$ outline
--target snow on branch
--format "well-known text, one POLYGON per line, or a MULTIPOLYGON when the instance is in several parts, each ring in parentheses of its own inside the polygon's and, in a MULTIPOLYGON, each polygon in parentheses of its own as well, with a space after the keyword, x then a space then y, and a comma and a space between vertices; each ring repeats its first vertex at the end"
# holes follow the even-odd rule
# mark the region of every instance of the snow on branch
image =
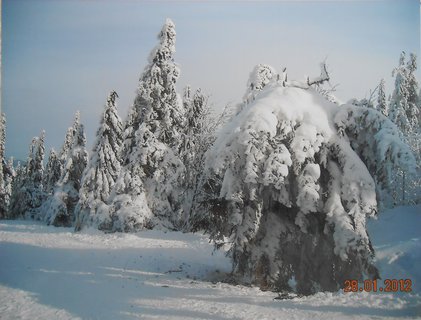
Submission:
POLYGON ((321 73, 319 77, 317 77, 310 79, 311 78, 307 77, 307 84, 309 87, 313 85, 320 85, 324 83, 325 81, 329 81, 330 80, 330 76, 326 66, 326 63, 324 62, 320 63, 321 73))
POLYGON ((301 88, 302 89, 308 89, 312 86, 314 85, 318 86, 323 84, 324 82, 328 82, 330 79, 330 75, 327 69, 326 63, 325 61, 321 63, 320 64, 321 72, 320 76, 312 78, 307 77, 306 81, 305 82, 301 81, 296 81, 294 80, 283 83, 284 86, 301 88))

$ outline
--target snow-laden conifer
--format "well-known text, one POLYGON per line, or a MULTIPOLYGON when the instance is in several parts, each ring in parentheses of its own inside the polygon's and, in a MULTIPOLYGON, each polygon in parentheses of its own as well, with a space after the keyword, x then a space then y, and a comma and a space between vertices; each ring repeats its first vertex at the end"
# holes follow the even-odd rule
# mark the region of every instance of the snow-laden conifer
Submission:
MULTIPOLYGON (((208 199, 209 218, 208 229, 217 246, 228 242, 231 248, 234 275, 240 282, 253 283, 265 289, 282 290, 293 290, 305 294, 326 290, 335 291, 342 287, 345 279, 377 278, 378 274, 372 260, 374 254, 365 225, 367 217, 374 216, 377 210, 376 193, 376 183, 368 168, 372 169, 379 181, 382 174, 388 175, 389 169, 397 166, 414 167, 414 158, 409 148, 400 140, 397 128, 386 118, 374 109, 349 105, 339 106, 328 101, 310 86, 294 86, 290 80, 287 86, 273 82, 266 85, 261 94, 226 125, 207 155, 205 174, 207 179, 203 188, 214 196, 208 199)), ((387 184, 386 178, 380 182, 387 184)))
POLYGON ((409 94, 408 89, 408 71, 405 65, 405 52, 402 52, 400 56, 399 62, 399 66, 394 69, 392 74, 395 78, 395 87, 391 99, 389 116, 392 121, 398 126, 402 133, 406 134, 411 127, 410 124, 410 120, 408 117, 409 104, 408 103, 409 94))
POLYGON ((12 218, 18 217, 23 218, 38 219, 41 211, 41 206, 45 200, 46 195, 43 189, 44 159, 45 149, 44 144, 45 134, 44 130, 39 137, 34 137, 30 145, 28 157, 26 165, 17 180, 10 200, 10 214, 12 218))
POLYGON ((6 132, 5 130, 6 126, 6 122, 4 113, 3 112, 0 116, 0 172, 0 218, 2 218, 6 217, 8 204, 6 202, 5 178, 5 170, 4 166, 5 162, 4 158, 5 148, 5 140, 6 132))
POLYGON ((141 76, 137 93, 134 103, 129 113, 125 127, 122 155, 122 168, 110 198, 110 208, 113 221, 113 230, 122 230, 127 231, 160 225, 171 229, 179 227, 182 214, 182 206, 179 200, 180 196, 180 181, 184 168, 177 153, 180 147, 180 133, 184 125, 182 105, 175 86, 179 74, 179 70, 173 59, 176 36, 174 23, 168 18, 158 37, 160 44, 151 52, 148 65, 141 76))
MULTIPOLYGON (((57 226, 70 226, 74 224, 74 210, 79 198, 79 192, 81 184, 81 180, 82 174, 87 164, 88 156, 86 149, 86 139, 83 124, 80 123, 80 115, 77 111, 73 126, 68 131, 63 149, 68 151, 62 174, 53 191, 53 193, 43 205, 42 209, 44 214, 43 219, 49 224, 57 226)), ((62 150, 61 158, 64 159, 64 155, 62 150)))
POLYGON ((44 180, 44 190, 48 193, 52 193, 56 184, 59 180, 61 176, 62 169, 62 165, 59 157, 54 148, 51 148, 49 155, 47 164, 45 169, 44 180))
MULTIPOLYGON (((395 87, 391 99, 389 107, 389 117, 399 128, 402 133, 405 140, 410 146, 417 157, 418 163, 420 162, 420 138, 421 132, 420 128, 421 110, 418 94, 419 85, 415 75, 417 69, 416 54, 410 54, 408 61, 405 63, 405 52, 402 52, 400 58, 398 67, 393 70, 393 76, 395 76, 395 87)), ((399 168, 394 171, 393 180, 394 189, 393 196, 393 203, 384 203, 387 206, 412 203, 421 201, 419 194, 420 192, 420 168, 414 173, 409 173, 403 168, 399 168)))
POLYGON ((200 183, 202 177, 204 166, 204 157, 205 153, 213 142, 215 138, 214 133, 217 123, 215 118, 211 114, 207 96, 202 93, 201 89, 197 89, 193 94, 191 91, 191 87, 187 86, 184 91, 183 100, 183 105, 186 112, 186 124, 181 141, 183 142, 180 151, 180 158, 186 168, 182 182, 182 187, 183 191, 182 198, 184 206, 184 219, 185 223, 184 230, 197 229, 198 219, 201 215, 201 202, 204 195, 200 183))
POLYGON ((379 84, 378 89, 377 104, 376 109, 381 112, 384 116, 388 117, 389 112, 388 108, 388 104, 386 98, 385 86, 385 82, 382 78, 379 84))
POLYGON ((109 215, 109 209, 106 204, 111 191, 120 172, 120 150, 122 143, 122 122, 117 112, 116 103, 117 93, 113 90, 108 97, 106 106, 101 118, 100 125, 96 135, 96 141, 91 154, 88 165, 84 172, 82 179, 82 185, 79 194, 79 201, 75 211, 76 221, 76 230, 80 230, 84 226, 94 226, 102 230, 112 230, 112 222, 109 215))

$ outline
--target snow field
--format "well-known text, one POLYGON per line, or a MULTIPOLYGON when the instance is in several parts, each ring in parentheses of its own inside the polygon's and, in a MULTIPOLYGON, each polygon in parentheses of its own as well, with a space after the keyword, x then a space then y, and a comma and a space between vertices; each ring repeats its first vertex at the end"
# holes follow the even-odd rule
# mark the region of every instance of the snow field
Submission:
POLYGON ((377 264, 384 278, 412 278, 414 293, 334 293, 322 292, 312 296, 282 300, 273 299, 278 295, 272 292, 262 292, 257 288, 232 285, 220 282, 231 269, 230 261, 222 251, 215 252, 204 234, 185 234, 178 232, 146 231, 133 234, 112 233, 107 234, 91 229, 76 234, 69 228, 50 227, 30 221, 0 221, 0 319, 260 319, 374 319, 421 318, 420 273, 420 233, 417 227, 421 222, 420 206, 395 209, 384 213, 377 221, 371 220, 368 227, 377 253, 377 264))

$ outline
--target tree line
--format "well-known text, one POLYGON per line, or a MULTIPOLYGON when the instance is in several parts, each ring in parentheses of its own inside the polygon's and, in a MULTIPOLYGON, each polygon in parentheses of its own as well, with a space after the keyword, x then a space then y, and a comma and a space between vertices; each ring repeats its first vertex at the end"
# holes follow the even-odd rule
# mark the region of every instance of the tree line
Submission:
POLYGON ((152 50, 148 63, 140 77, 136 96, 125 121, 121 120, 117 108, 118 93, 112 90, 107 98, 92 151, 88 155, 84 128, 78 112, 66 133, 63 145, 58 152, 51 148, 45 167, 44 131, 32 140, 25 165, 14 166, 12 159, 6 163, 4 155, 6 121, 3 113, 0 134, 0 218, 41 220, 50 225, 72 227, 77 231, 87 227, 94 227, 107 232, 128 232, 155 228, 167 230, 192 231, 204 230, 218 247, 229 243, 235 281, 254 283, 265 289, 292 290, 291 278, 296 282, 294 290, 303 293, 310 293, 320 290, 337 290, 343 283, 343 278, 378 277, 378 272, 372 263, 373 251, 365 226, 365 218, 376 214, 378 200, 383 207, 419 201, 419 150, 421 93, 415 76, 416 56, 412 53, 407 62, 403 52, 394 73, 395 89, 387 100, 384 79, 369 98, 334 107, 336 100, 325 85, 330 79, 326 64, 322 62, 320 76, 301 82, 288 79, 285 68, 280 75, 271 66, 260 64, 252 71, 243 101, 217 116, 212 114, 207 97, 200 89, 185 88, 182 96, 175 90, 180 71, 174 60, 176 36, 174 23, 168 19, 158 36, 159 44, 152 50), (287 90, 295 88, 327 103, 336 112, 330 116, 335 132, 324 131, 305 119, 293 119, 280 107, 270 114, 278 113, 276 122, 271 130, 261 127, 252 110, 264 99, 280 90, 287 90), (331 261, 329 268, 321 268, 326 261, 331 261))

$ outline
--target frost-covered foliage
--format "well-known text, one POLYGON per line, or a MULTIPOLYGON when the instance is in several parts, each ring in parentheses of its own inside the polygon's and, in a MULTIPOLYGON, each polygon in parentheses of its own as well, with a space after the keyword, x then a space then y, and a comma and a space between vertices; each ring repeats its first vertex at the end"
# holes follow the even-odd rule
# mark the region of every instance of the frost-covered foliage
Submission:
POLYGON ((365 226, 366 218, 375 215, 377 209, 375 181, 366 166, 374 166, 379 176, 394 165, 412 166, 414 161, 407 146, 401 142, 395 126, 377 111, 349 105, 339 106, 328 101, 309 86, 305 89, 292 85, 284 86, 274 81, 266 85, 255 101, 244 108, 221 132, 206 158, 206 181, 203 187, 211 196, 206 202, 209 212, 208 231, 218 247, 227 241, 231 247, 234 274, 240 282, 253 283, 265 289, 282 290, 293 290, 306 294, 324 290, 334 291, 343 286, 345 279, 377 278, 379 274, 372 263, 373 251, 365 226), (366 136, 373 132, 371 139, 364 141, 372 148, 371 153, 354 134, 356 129, 366 136), (376 161, 387 158, 385 164, 376 161))
POLYGON ((4 155, 5 151, 6 125, 6 121, 4 113, 3 112, 0 116, 0 172, 0 218, 3 218, 7 216, 8 201, 6 193, 5 182, 5 170, 4 163, 5 165, 4 155))
POLYGON ((385 80, 383 79, 382 78, 379 84, 378 89, 377 104, 376 109, 382 113, 385 117, 388 117, 389 113, 387 99, 386 101, 385 84, 385 80))
MULTIPOLYGON (((82 174, 87 164, 88 156, 86 149, 86 139, 84 130, 84 126, 80 122, 80 115, 77 111, 73 126, 68 131, 63 150, 68 150, 65 164, 59 181, 57 182, 52 195, 44 203, 42 207, 43 216, 41 218, 49 224, 57 226, 70 226, 74 224, 74 210, 79 198, 79 191, 81 184, 81 180, 82 174)), ((61 158, 65 158, 62 151, 61 158)))
POLYGON ((395 76, 395 87, 391 99, 389 107, 389 117, 399 128, 402 133, 405 140, 410 146, 417 158, 418 166, 416 173, 407 172, 404 168, 399 168, 394 171, 393 179, 394 183, 393 203, 385 205, 387 206, 412 203, 419 203, 421 200, 420 195, 421 189, 420 185, 421 181, 421 169, 419 165, 421 158, 420 156, 421 152, 421 132, 420 128, 421 120, 421 102, 418 93, 419 85, 415 75, 417 67, 416 55, 412 53, 405 64, 405 53, 402 52, 400 58, 398 67, 393 70, 393 76, 395 76))
POLYGON ((4 206, 4 212, 7 214, 3 217, 9 218, 10 217, 10 213, 9 209, 11 196, 12 194, 13 182, 16 175, 16 173, 14 167, 14 159, 12 156, 4 166, 3 164, 4 180, 2 199, 4 206))
POLYGON ((416 161, 410 147, 402 142, 402 137, 398 128, 389 119, 370 108, 361 108, 348 105, 344 105, 335 117, 335 123, 341 134, 345 133, 353 148, 358 154, 365 164, 376 182, 379 199, 386 206, 391 205, 388 203, 393 197, 393 192, 395 189, 395 177, 397 168, 406 168, 411 173, 415 173, 416 161))
POLYGON ((413 128, 413 123, 417 118, 417 114, 413 118, 414 112, 414 105, 410 104, 409 81, 409 74, 411 71, 406 67, 405 62, 405 52, 402 52, 399 61, 399 66, 393 70, 392 76, 395 76, 395 88, 393 92, 392 97, 390 104, 390 113, 389 115, 391 119, 399 128, 405 135, 412 132, 413 128))
POLYGON ((122 168, 110 198, 110 212, 113 223, 112 230, 117 231, 123 230, 128 231, 156 226, 161 226, 172 229, 181 227, 182 206, 179 200, 181 191, 180 186, 184 167, 178 155, 184 123, 184 118, 181 100, 176 91, 176 82, 179 75, 179 70, 173 59, 176 38, 175 25, 171 20, 167 19, 158 37, 160 44, 151 52, 148 65, 141 76, 136 98, 126 121, 122 154, 122 168))
POLYGON ((46 195, 43 189, 44 159, 45 149, 44 144, 45 134, 44 130, 39 137, 34 137, 30 146, 29 153, 26 165, 23 169, 18 171, 18 176, 15 185, 14 183, 10 203, 10 217, 13 218, 19 217, 24 218, 36 219, 40 213, 42 203, 45 201, 46 195))
POLYGON ((180 150, 180 158, 186 168, 182 182, 182 202, 184 205, 184 219, 185 223, 184 230, 198 229, 192 225, 197 224, 196 218, 200 216, 201 210, 200 201, 203 196, 200 183, 204 167, 204 155, 215 139, 214 133, 218 121, 211 116, 210 107, 208 103, 208 97, 202 93, 201 89, 197 89, 193 94, 189 86, 185 88, 183 98, 183 105, 186 112, 186 124, 182 139, 182 144, 180 150))
POLYGON ((62 168, 61 161, 53 147, 50 151, 50 152, 46 168, 45 167, 44 182, 44 190, 48 193, 52 193, 56 184, 59 180, 61 176, 62 168))
POLYGON ((84 226, 94 226, 101 230, 110 230, 112 227, 112 223, 106 203, 120 171, 120 149, 122 145, 122 138, 123 124, 117 112, 116 101, 117 93, 113 90, 108 97, 106 106, 101 119, 99 128, 96 135, 96 141, 89 160, 89 164, 85 170, 82 179, 82 185, 79 194, 79 201, 76 207, 75 215, 76 217, 76 230, 80 230, 84 226))
POLYGON ((255 100, 257 93, 261 92, 267 84, 268 84, 277 77, 276 71, 271 66, 264 64, 259 64, 254 68, 249 77, 247 84, 247 89, 246 93, 243 98, 245 106, 255 100))

